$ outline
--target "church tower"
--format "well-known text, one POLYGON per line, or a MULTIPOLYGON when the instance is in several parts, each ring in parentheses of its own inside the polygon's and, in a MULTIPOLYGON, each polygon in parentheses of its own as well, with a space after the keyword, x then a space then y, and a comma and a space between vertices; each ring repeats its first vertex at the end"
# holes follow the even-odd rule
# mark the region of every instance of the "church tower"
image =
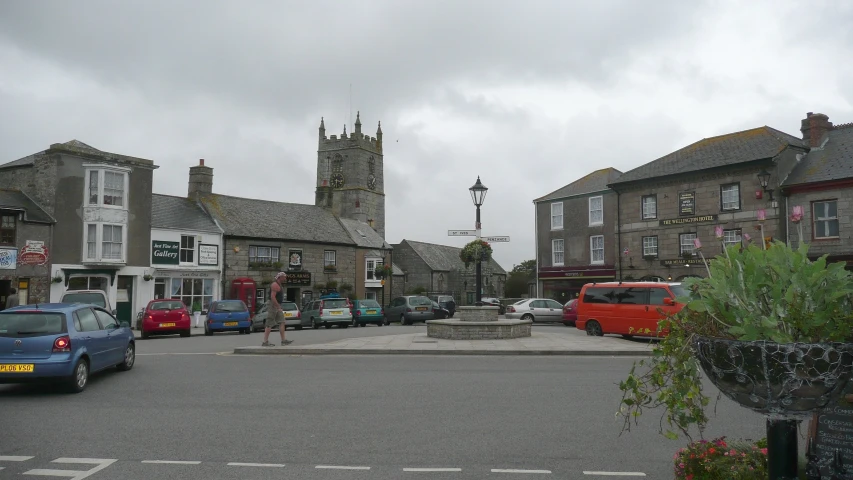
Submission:
POLYGON ((345 124, 341 136, 331 135, 327 139, 324 118, 320 122, 318 145, 317 180, 315 199, 315 205, 328 208, 339 217, 359 220, 369 224, 384 238, 385 234, 385 204, 381 121, 374 138, 362 133, 359 111, 354 126, 354 131, 348 135, 345 124))

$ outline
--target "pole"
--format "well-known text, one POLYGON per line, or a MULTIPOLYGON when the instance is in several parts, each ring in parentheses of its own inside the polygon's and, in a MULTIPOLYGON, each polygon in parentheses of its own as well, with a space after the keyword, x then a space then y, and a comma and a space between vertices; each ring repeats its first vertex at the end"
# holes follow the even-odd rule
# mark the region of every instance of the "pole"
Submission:
MULTIPOLYGON (((482 277, 482 271, 481 258, 476 258, 475 285, 476 289, 475 298, 475 305, 481 305, 482 277)), ((476 235, 477 241, 481 239, 480 205, 476 205, 476 235)))
POLYGON ((777 420, 768 418, 766 422, 766 429, 768 445, 768 471, 770 480, 779 480, 796 479, 798 475, 798 453, 797 420, 777 420))

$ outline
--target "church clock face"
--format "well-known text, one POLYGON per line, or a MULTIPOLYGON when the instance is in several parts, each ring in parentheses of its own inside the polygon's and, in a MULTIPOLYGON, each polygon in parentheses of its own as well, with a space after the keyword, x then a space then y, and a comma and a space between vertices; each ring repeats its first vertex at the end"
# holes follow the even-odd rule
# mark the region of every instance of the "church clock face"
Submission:
POLYGON ((376 177, 372 174, 371 173, 368 177, 367 186, 370 190, 374 190, 376 187, 376 177))
POLYGON ((334 173, 331 177, 331 186, 334 188, 342 188, 346 182, 342 173, 338 172, 339 173, 334 173))

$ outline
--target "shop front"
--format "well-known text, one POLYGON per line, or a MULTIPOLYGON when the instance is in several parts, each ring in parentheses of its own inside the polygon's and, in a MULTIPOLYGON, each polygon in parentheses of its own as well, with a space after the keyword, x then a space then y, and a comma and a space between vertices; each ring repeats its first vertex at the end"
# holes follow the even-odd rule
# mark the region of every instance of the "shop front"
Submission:
POLYGON ((596 268, 584 267, 543 267, 538 274, 540 285, 541 298, 549 298, 564 303, 578 296, 582 287, 587 283, 612 281, 616 279, 616 268, 605 266, 596 268))
POLYGON ((153 277, 153 299, 174 299, 181 300, 190 311, 199 311, 206 315, 210 303, 220 299, 219 293, 220 275, 219 270, 164 270, 156 269, 153 277))

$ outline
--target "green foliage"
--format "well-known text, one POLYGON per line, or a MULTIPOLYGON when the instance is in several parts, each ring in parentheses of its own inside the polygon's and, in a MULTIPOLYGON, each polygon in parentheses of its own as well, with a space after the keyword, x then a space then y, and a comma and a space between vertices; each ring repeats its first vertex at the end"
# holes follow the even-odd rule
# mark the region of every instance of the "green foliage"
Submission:
POLYGON ((532 259, 521 262, 520 264, 514 265, 510 273, 511 274, 522 274, 526 275, 527 279, 532 280, 534 277, 536 270, 536 259, 532 259))
POLYGON ((417 286, 410 289, 409 289, 408 293, 414 295, 420 295, 426 292, 427 290, 425 287, 421 286, 417 286))
POLYGON ((517 298, 528 294, 528 279, 522 274, 512 274, 511 272, 508 276, 505 286, 505 296, 511 298, 517 298))
POLYGON ((352 292, 353 290, 353 285, 346 283, 342 283, 338 288, 338 289, 341 293, 345 293, 352 292))
POLYGON ((338 282, 334 280, 331 280, 326 283, 326 288, 329 289, 337 289, 338 285, 338 282))
POLYGON ((618 384, 623 394, 619 414, 625 419, 624 430, 630 430, 645 410, 663 407, 661 434, 675 440, 678 431, 689 437, 689 426, 696 425, 701 435, 708 419, 704 411, 710 399, 703 393, 699 365, 694 354, 693 340, 696 335, 745 341, 764 340, 780 343, 849 341, 853 332, 853 277, 843 264, 827 264, 826 255, 815 261, 807 259, 808 245, 803 243, 796 251, 779 241, 766 250, 754 244, 742 249, 734 245, 709 262, 710 278, 687 278, 683 283, 690 296, 677 299, 686 306, 678 313, 659 322, 659 330, 668 333, 656 346, 651 357, 634 363, 626 380, 618 384), (645 373, 638 373, 638 367, 645 367, 645 373))
POLYGON ((381 279, 387 278, 391 276, 393 270, 391 265, 381 264, 376 266, 374 270, 374 274, 376 278, 381 279))
POLYGON ((766 439, 753 443, 741 441, 725 442, 725 436, 711 441, 703 440, 691 443, 677 452, 674 459, 674 472, 676 480, 748 480, 768 478, 768 465, 766 439))
POLYGON ((479 261, 489 261, 492 257, 492 248, 489 243, 479 239, 477 239, 465 245, 460 252, 460 259, 464 262, 467 268, 472 263, 479 261))

